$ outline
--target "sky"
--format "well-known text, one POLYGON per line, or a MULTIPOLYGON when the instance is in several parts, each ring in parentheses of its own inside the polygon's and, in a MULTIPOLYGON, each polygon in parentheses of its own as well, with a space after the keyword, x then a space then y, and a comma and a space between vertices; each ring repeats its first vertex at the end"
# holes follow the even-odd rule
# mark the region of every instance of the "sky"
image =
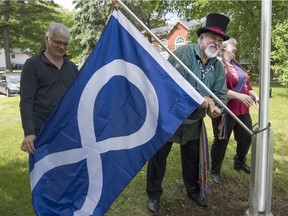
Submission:
POLYGON ((71 11, 74 7, 72 3, 73 0, 54 0, 54 2, 60 5, 61 5, 67 9, 71 11))
MULTIPOLYGON (((73 3, 72 5, 73 0, 54 0, 54 2, 60 5, 61 5, 67 9, 71 11, 73 9, 74 9, 73 3)), ((167 15, 166 18, 170 18, 170 20, 168 20, 168 23, 173 24, 179 19, 178 17, 170 13, 170 14, 167 15)))

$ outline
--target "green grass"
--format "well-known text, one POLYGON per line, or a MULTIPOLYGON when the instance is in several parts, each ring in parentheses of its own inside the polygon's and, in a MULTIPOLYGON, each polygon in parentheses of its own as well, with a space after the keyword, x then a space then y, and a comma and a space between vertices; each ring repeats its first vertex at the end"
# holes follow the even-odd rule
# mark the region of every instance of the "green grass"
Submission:
MULTIPOLYGON (((20 144, 23 139, 23 135, 19 110, 19 96, 7 98, 0 98, 0 110, 1 114, 0 119, 0 173, 0 216, 31 216, 33 213, 31 202, 31 195, 29 182, 28 159, 28 155, 20 150, 20 144)), ((287 171, 288 153, 287 143, 288 137, 287 133, 288 129, 288 122, 286 116, 288 100, 288 88, 280 86, 273 86, 272 93, 272 97, 269 101, 269 117, 274 133, 274 156, 273 195, 288 197, 288 175, 287 171)), ((106 215, 111 216, 134 216, 149 215, 146 209, 147 198, 145 190, 146 178, 146 165, 116 200, 108 211, 106 215)), ((168 159, 167 172, 163 182, 164 192, 161 201, 163 206, 169 207, 169 202, 176 199, 186 196, 183 186, 180 161, 179 145, 174 145, 168 159)), ((240 183, 248 184, 250 179, 248 175, 242 175, 235 172, 232 167, 235 150, 235 141, 231 139, 227 151, 222 170, 222 174, 224 178, 231 178, 240 183)), ((258 122, 258 111, 255 106, 251 110, 252 119, 254 123, 258 122)), ((212 134, 210 121, 207 117, 206 122, 209 138, 210 146, 212 139, 212 134)), ((254 86, 255 91, 258 92, 258 87, 254 86)))
POLYGON ((0 180, 0 215, 6 216, 7 215, 33 215, 33 212, 31 208, 31 198, 30 193, 28 164, 27 160, 29 156, 20 150, 20 144, 23 138, 23 134, 21 126, 21 121, 19 111, 19 96, 6 98, 0 98, 0 108, 1 112, 0 123, 0 145, 1 149, 0 154, 0 173, 1 171, 0 180))

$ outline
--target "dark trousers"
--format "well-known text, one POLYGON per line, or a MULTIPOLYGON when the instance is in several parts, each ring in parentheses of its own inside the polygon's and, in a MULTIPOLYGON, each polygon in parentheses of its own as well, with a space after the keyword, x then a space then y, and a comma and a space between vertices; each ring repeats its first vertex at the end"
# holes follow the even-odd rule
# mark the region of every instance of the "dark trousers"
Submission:
MULTIPOLYGON (((237 144, 236 150, 236 154, 235 158, 241 162, 245 162, 247 153, 248 153, 251 143, 252 138, 250 134, 244 129, 229 115, 227 115, 226 123, 227 129, 227 139, 219 140, 217 137, 218 129, 217 129, 220 119, 221 118, 212 119, 213 130, 214 134, 214 141, 211 148, 211 172, 216 174, 220 174, 222 163, 224 159, 226 150, 232 131, 233 131, 235 140, 236 140, 237 144)), ((252 130, 252 122, 250 114, 245 114, 237 116, 248 128, 252 130)))
MULTIPOLYGON (((189 141, 184 145, 180 145, 181 151, 182 173, 183 180, 189 197, 195 196, 195 194, 200 194, 200 188, 197 182, 199 178, 199 140, 192 140, 194 141, 189 141)), ((171 149, 173 142, 168 142, 149 160, 147 170, 147 181, 146 190, 147 194, 150 199, 159 199, 163 192, 162 183, 165 174, 167 158, 171 149)))

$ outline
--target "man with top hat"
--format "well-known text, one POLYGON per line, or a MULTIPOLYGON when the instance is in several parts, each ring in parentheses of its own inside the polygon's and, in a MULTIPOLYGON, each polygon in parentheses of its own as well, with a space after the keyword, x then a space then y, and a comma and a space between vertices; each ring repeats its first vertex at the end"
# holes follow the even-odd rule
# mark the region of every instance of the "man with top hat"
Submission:
MULTIPOLYGON (((179 127, 175 133, 165 145, 149 160, 147 170, 147 180, 146 191, 149 198, 147 208, 152 213, 158 213, 160 206, 160 197, 163 193, 163 189, 161 185, 165 174, 167 158, 173 143, 179 143, 181 151, 182 175, 188 197, 198 205, 204 208, 211 208, 210 204, 205 200, 204 196, 207 192, 207 175, 209 162, 208 145, 205 126, 203 120, 207 112, 209 117, 214 118, 218 117, 222 115, 222 107, 214 102, 206 90, 198 83, 194 79, 173 57, 169 57, 169 61, 178 71, 206 100, 206 105, 200 107, 189 116, 179 127)), ((198 44, 191 44, 180 46, 174 53, 219 99, 225 104, 227 96, 225 74, 224 69, 221 62, 217 59, 217 55, 221 47, 224 40, 228 40, 229 36, 225 34, 226 29, 229 22, 229 18, 221 14, 212 13, 207 16, 206 25, 197 30, 198 40, 198 44)))

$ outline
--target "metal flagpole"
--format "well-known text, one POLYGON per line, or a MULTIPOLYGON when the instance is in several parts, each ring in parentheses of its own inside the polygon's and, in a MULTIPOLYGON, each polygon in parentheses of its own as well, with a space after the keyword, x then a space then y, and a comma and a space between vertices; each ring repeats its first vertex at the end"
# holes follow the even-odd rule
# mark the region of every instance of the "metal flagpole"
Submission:
POLYGON ((238 119, 236 115, 224 104, 217 97, 179 58, 164 45, 161 41, 137 16, 120 0, 114 0, 114 2, 118 2, 120 6, 126 10, 163 48, 172 56, 173 56, 176 60, 213 98, 215 100, 252 136, 251 165, 250 198, 250 208, 244 213, 249 216, 272 216, 271 209, 272 180, 273 158, 273 132, 270 128, 268 120, 268 108, 270 84, 270 63, 271 31, 271 13, 272 5, 271 0, 262 0, 262 16, 261 20, 262 24, 261 31, 261 55, 260 94, 259 121, 258 128, 256 128, 252 131, 238 119))
POLYGON ((121 0, 114 0, 114 1, 119 3, 120 6, 124 9, 141 25, 157 42, 172 56, 173 56, 180 65, 195 79, 197 83, 201 85, 210 95, 213 99, 217 101, 237 122, 238 123, 252 136, 254 133, 240 120, 237 117, 218 97, 198 78, 179 58, 165 46, 157 36, 140 20, 121 0))
POLYGON ((259 109, 259 123, 258 128, 262 131, 255 136, 254 135, 252 144, 251 157, 252 170, 251 174, 250 191, 250 206, 245 215, 256 216, 262 215, 268 216, 272 215, 271 210, 272 181, 273 167, 273 131, 269 128, 268 115, 269 94, 270 86, 270 65, 271 31, 271 24, 272 4, 272 0, 262 0, 261 23, 261 61, 260 72, 261 70, 260 79, 260 97, 261 101, 259 109))

